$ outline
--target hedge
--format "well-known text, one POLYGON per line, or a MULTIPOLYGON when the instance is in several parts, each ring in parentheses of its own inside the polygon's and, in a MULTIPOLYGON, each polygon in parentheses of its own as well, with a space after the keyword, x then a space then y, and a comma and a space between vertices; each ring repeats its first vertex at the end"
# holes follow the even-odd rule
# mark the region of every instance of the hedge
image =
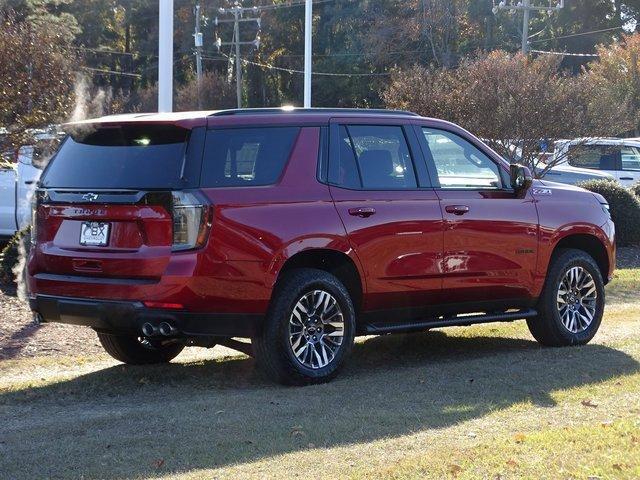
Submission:
POLYGON ((580 183, 579 186, 593 192, 601 194, 605 198, 609 204, 611 216, 616 228, 616 242, 618 246, 640 245, 640 201, 639 197, 635 195, 633 191, 624 187, 615 180, 591 180, 580 183))

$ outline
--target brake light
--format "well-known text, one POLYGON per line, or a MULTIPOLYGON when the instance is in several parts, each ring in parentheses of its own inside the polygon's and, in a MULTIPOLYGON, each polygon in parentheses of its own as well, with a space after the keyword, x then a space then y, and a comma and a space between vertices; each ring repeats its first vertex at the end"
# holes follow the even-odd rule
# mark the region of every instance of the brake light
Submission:
POLYGON ((184 251, 202 247, 206 242, 211 225, 211 217, 209 205, 202 201, 193 192, 173 192, 173 204, 172 208, 173 226, 173 243, 172 250, 177 251, 184 251))

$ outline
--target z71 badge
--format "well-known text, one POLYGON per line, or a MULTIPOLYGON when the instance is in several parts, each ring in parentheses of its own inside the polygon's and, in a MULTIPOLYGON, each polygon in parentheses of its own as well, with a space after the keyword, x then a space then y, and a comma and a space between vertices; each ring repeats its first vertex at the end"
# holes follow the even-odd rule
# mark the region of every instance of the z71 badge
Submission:
POLYGON ((552 195, 552 190, 547 188, 533 188, 532 191, 533 195, 552 195))

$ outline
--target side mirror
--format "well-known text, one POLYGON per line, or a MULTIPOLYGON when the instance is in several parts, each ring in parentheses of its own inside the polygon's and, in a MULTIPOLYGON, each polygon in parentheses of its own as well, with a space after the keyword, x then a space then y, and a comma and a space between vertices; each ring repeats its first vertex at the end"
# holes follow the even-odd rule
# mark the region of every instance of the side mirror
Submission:
POLYGON ((533 180, 532 174, 529 169, 525 166, 517 164, 510 164, 510 176, 511 186, 517 193, 524 192, 530 188, 532 184, 533 180))

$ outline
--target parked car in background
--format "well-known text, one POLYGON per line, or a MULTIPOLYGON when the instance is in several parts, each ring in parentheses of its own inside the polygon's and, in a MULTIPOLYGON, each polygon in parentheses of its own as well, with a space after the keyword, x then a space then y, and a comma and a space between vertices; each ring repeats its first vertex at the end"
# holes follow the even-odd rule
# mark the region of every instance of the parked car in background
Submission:
POLYGON ((585 138, 570 140, 555 141, 554 160, 560 164, 609 174, 623 185, 629 187, 640 180, 640 138, 585 138))
POLYGON ((540 167, 537 168, 538 176, 550 181, 572 185, 576 185, 582 182, 590 180, 599 180, 606 179, 615 180, 614 176, 606 172, 574 167, 570 165, 560 164, 552 167, 542 175, 544 169, 540 167))
MULTIPOLYGON (((539 164, 535 169, 535 176, 538 178, 544 178, 550 181, 572 185, 576 185, 587 180, 615 179, 614 176, 608 173, 584 168, 580 168, 560 162, 549 169, 545 169, 545 165, 555 161, 554 158, 554 152, 543 152, 538 155, 539 164)), ((513 145, 511 149, 511 155, 516 163, 520 163, 521 151, 520 147, 513 145)))
POLYGON ((69 134, 39 182, 27 276, 32 310, 41 321, 77 324, 94 328, 105 351, 122 362, 140 364, 171 361, 186 346, 226 345, 256 356, 258 365, 275 380, 298 385, 330 380, 347 358, 356 335, 375 335, 525 318, 533 336, 544 345, 562 346, 588 343, 599 328, 604 308, 604 286, 612 277, 615 264, 614 229, 605 198, 584 189, 533 179, 527 167, 510 165, 478 139, 454 124, 398 111, 321 109, 226 111, 120 115, 69 125, 69 134))
POLYGON ((42 130, 28 132, 33 141, 30 145, 21 146, 16 152, 4 150, 0 171, 0 238, 6 240, 14 235, 16 231, 20 230, 28 226, 31 220, 31 203, 36 184, 49 159, 58 147, 61 138, 60 134, 42 130))

